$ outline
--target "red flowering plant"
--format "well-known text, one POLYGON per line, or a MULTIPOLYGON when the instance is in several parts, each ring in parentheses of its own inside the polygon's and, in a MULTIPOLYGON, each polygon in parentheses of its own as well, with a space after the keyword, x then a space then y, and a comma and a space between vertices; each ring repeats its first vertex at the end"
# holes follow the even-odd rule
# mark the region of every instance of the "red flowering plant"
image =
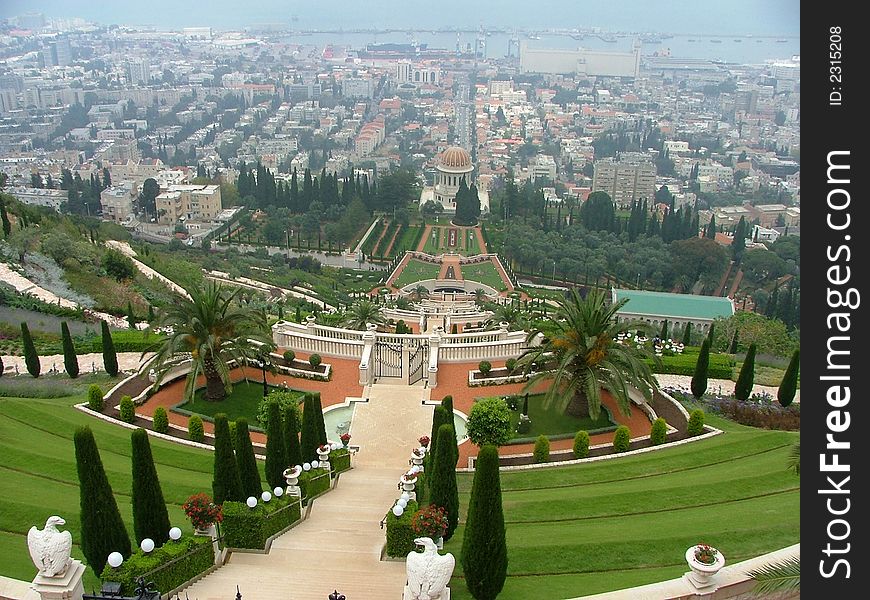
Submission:
POLYGON ((694 556, 697 561, 706 565, 711 565, 715 564, 718 554, 718 550, 706 544, 701 543, 697 545, 694 556))
POLYGON ((420 509, 413 515, 411 526, 415 534, 421 537, 429 537, 435 540, 445 535, 448 525, 448 519, 446 510, 442 507, 430 505, 420 509))
POLYGON ((347 446, 352 436, 348 433, 344 433, 339 436, 341 441, 344 446, 347 446))
POLYGON ((193 526, 197 529, 207 529, 214 523, 218 523, 222 521, 222 507, 214 503, 210 497, 204 493, 199 493, 189 497, 182 507, 185 513, 190 520, 193 526))
POLYGON ((420 445, 427 448, 430 442, 430 438, 429 437, 424 435, 424 436, 420 437, 418 441, 419 441, 420 445))
POLYGON ((318 447, 318 451, 322 453, 327 453, 331 451, 331 447, 327 444, 323 444, 318 447))

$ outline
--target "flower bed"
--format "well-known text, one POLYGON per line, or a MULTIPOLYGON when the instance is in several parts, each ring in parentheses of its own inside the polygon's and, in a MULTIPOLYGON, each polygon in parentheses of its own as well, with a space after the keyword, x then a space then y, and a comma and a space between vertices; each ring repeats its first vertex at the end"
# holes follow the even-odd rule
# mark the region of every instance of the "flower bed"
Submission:
MULTIPOLYGON (((705 411, 722 416, 742 424, 754 427, 773 430, 800 431, 800 404, 793 404, 787 407, 783 407, 769 394, 760 393, 755 394, 745 401, 740 401, 731 396, 707 395, 703 396, 700 403, 705 411)), ((685 404, 691 404, 695 402, 694 397, 680 390, 667 390, 672 396, 685 404)))
POLYGON ((107 564, 101 576, 102 581, 113 581, 121 583, 121 594, 127 596, 133 596, 137 578, 145 577, 146 581, 153 582, 157 590, 166 593, 179 587, 203 573, 214 565, 214 554, 211 537, 186 536, 178 541, 170 541, 149 553, 139 549, 123 562, 121 566, 114 568, 107 564))
POLYGON ((469 387, 479 387, 524 382, 528 380, 529 375, 518 371, 511 374, 509 370, 505 368, 498 368, 490 370, 485 376, 480 370, 469 370, 468 383, 469 387))
POLYGON ((412 527, 413 515, 418 511, 418 503, 414 501, 409 501, 402 515, 398 517, 393 514, 392 510, 388 511, 386 517, 386 546, 385 551, 387 556, 398 558, 402 558, 406 557, 408 553, 415 550, 414 540, 417 536, 412 527))
POLYGON ((224 537, 224 543, 227 547, 263 550, 269 537, 280 532, 301 519, 301 507, 299 502, 286 496, 273 498, 269 503, 259 502, 255 508, 249 508, 245 503, 228 501, 223 503, 223 521, 221 529, 224 537))

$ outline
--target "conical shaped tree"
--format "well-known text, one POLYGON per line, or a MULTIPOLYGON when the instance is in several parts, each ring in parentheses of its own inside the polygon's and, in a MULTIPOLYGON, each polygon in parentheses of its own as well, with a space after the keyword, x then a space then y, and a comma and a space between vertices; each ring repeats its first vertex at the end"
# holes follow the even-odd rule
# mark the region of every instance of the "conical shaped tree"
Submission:
POLYGON ((117 356, 115 349, 114 344, 108 325, 105 321, 101 321, 102 352, 105 371, 110 377, 116 377, 119 371, 117 356))
POLYGON ((41 367, 39 357, 26 322, 21 322, 21 333, 24 357, 27 370, 34 378, 38 378, 41 371, 41 367))
POLYGON ((505 529, 500 482, 498 448, 493 445, 484 445, 478 454, 463 538, 461 562, 468 590, 476 600, 494 600, 502 590, 505 581, 508 561, 505 529))
POLYGON ((659 337, 663 340, 667 339, 668 338, 669 330, 669 323, 667 319, 665 319, 662 324, 662 326, 659 337))
POLYGON ((753 342, 748 350, 736 382, 734 394, 738 400, 745 401, 750 397, 754 383, 754 367, 756 351, 756 346, 753 342))
POLYGON ((252 496, 259 497, 263 490, 248 426, 247 419, 241 417, 236 420, 235 436, 236 460, 243 492, 246 497, 252 496))
POLYGON ((689 346, 691 342, 692 329, 693 325, 690 321, 686 325, 683 331, 682 338, 682 342, 685 346, 689 346))
POLYGON ((739 337, 739 332, 736 328, 729 347, 729 354, 736 354, 738 349, 739 337))
POLYGON ((709 327, 708 332, 706 339, 709 340, 711 349, 713 348, 714 334, 715 327, 713 323, 711 323, 709 327))
POLYGON ((777 392, 777 397, 780 404, 784 407, 790 406, 795 396, 800 365, 800 349, 796 349, 793 354, 777 392))
POLYGON ((449 414, 443 405, 443 400, 442 404, 435 407, 433 414, 432 431, 431 429, 429 451, 426 456, 427 463, 426 466, 431 469, 434 464, 435 450, 436 448, 438 432, 441 426, 445 424, 451 424, 449 414))
POLYGON ((322 409, 319 394, 306 393, 304 401, 300 443, 303 462, 310 462, 318 459, 317 448, 324 442, 325 436, 325 429, 323 425, 322 409))
POLYGON ((96 443, 89 427, 79 427, 74 434, 74 441, 77 471, 80 487, 81 550, 89 564, 99 578, 104 568, 109 554, 117 551, 127 558, 131 553, 131 542, 118 509, 111 487, 106 476, 96 443))
MULTIPOLYGON (((446 395, 441 402, 441 406, 446 410, 446 418, 443 414, 442 417, 446 419, 444 422, 454 427, 455 430, 453 400, 452 395, 446 395)), ((458 461, 459 455, 458 442, 454 435, 454 452, 455 460, 458 461)))
POLYGON ((79 366, 75 349, 68 326, 66 322, 61 323, 62 342, 65 370, 71 378, 77 378, 79 374, 79 366))
POLYGON ((300 465, 303 463, 299 436, 300 430, 299 414, 297 406, 286 406, 284 414, 284 429, 285 445, 287 456, 287 462, 288 466, 300 465))
POLYGON ((430 477, 429 500, 432 505, 443 507, 447 511, 448 521, 448 527, 444 537, 445 541, 450 539, 458 526, 459 512, 459 502, 456 475, 456 462, 453 451, 455 435, 452 425, 444 424, 439 428, 437 440, 434 451, 435 455, 430 477))
POLYGON ((270 401, 268 405, 266 456, 265 470, 266 478, 270 488, 284 486, 283 471, 289 466, 286 452, 280 404, 276 401, 270 401))
POLYGON ((219 412, 214 418, 215 439, 213 493, 215 504, 221 504, 225 501, 243 501, 247 498, 244 496, 234 453, 227 415, 219 412))
POLYGON ((141 428, 133 431, 131 435, 132 447, 132 501, 134 533, 137 544, 149 537, 158 546, 169 539, 170 523, 166 503, 163 496, 156 468, 153 459, 147 432, 141 428))
POLYGON ((691 382, 691 390, 693 395, 696 399, 700 399, 706 391, 708 384, 709 353, 710 345, 709 339, 705 339, 702 344, 699 354, 695 369, 691 382))

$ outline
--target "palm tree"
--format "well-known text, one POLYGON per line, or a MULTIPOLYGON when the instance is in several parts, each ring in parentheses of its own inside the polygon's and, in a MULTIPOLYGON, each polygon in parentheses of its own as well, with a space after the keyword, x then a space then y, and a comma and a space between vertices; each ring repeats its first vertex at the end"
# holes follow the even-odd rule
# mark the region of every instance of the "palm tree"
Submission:
POLYGON ((165 339, 145 351, 156 353, 145 368, 153 368, 158 373, 157 384, 170 369, 191 361, 192 368, 187 378, 184 394, 185 399, 192 398, 198 377, 204 374, 206 381, 206 398, 211 401, 223 400, 232 387, 229 374, 232 362, 243 368, 248 361, 254 361, 267 349, 271 351, 274 347, 264 311, 241 305, 236 301, 239 290, 225 292, 220 284, 210 281, 203 288, 190 290, 190 299, 179 297, 173 305, 167 309, 159 324, 173 332, 165 339))
POLYGON ((511 304, 499 305, 494 308, 492 317, 486 321, 487 328, 491 329, 498 328, 501 322, 508 322, 510 330, 518 330, 523 329, 527 321, 526 316, 522 309, 511 304))
POLYGON ((378 305, 368 300, 363 300, 352 305, 349 311, 345 313, 344 318, 341 323, 344 327, 357 330, 364 330, 368 323, 380 324, 384 323, 384 318, 378 305))
POLYGON ((580 416, 588 415, 597 420, 600 413, 602 387, 614 397, 621 412, 626 415, 630 414, 629 387, 637 388, 649 401, 657 383, 649 365, 644 359, 653 358, 649 351, 618 342, 617 335, 640 330, 650 330, 644 321, 617 321, 615 314, 628 299, 606 306, 604 292, 591 291, 584 300, 574 289, 569 298, 558 300, 559 306, 553 319, 545 325, 545 332, 538 328, 532 329, 527 338, 527 347, 517 363, 528 372, 532 365, 552 365, 545 370, 532 376, 524 388, 528 390, 544 379, 552 381, 544 399, 547 405, 553 403, 570 414, 580 416), (543 339, 537 347, 532 345, 541 335, 543 339))
POLYGON ((422 285, 417 285, 412 292, 412 296, 415 302, 420 302, 423 298, 427 298, 430 294, 429 289, 422 285))
POLYGON ((485 291, 481 288, 476 288, 474 291, 475 302, 478 306, 482 306, 486 303, 488 299, 485 291))

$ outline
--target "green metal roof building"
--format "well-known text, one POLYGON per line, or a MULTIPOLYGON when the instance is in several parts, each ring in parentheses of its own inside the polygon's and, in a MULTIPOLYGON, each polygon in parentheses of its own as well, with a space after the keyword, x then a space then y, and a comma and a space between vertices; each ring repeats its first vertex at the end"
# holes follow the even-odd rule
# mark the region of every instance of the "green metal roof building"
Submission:
POLYGON ((736 312, 731 298, 620 289, 612 288, 612 302, 624 299, 629 301, 616 313, 619 320, 643 320, 656 325, 667 319, 671 325, 685 326, 689 322, 693 323, 693 327, 706 331, 716 318, 728 318, 736 312))

